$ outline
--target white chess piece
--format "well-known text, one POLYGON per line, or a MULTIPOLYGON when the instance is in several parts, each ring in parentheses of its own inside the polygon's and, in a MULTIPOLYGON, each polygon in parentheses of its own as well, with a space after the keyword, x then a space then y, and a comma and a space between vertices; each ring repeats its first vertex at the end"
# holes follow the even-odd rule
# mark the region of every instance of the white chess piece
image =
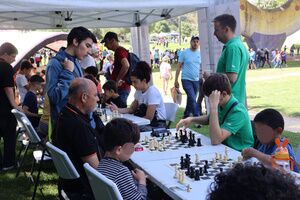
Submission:
POLYGON ((148 136, 145 136, 144 138, 144 142, 147 143, 149 142, 149 140, 148 136))
POLYGON ((177 179, 179 175, 179 171, 177 165, 175 165, 175 171, 174 178, 177 179))
POLYGON ((149 144, 149 148, 152 152, 153 151, 155 150, 154 141, 155 140, 150 140, 149 144))
POLYGON ((200 163, 200 161, 199 154, 195 154, 195 162, 196 164, 200 163))
POLYGON ((212 159, 212 167, 215 167, 216 165, 216 160, 214 159, 212 159))
POLYGON ((168 137, 168 143, 171 143, 172 138, 172 134, 171 133, 168 137))

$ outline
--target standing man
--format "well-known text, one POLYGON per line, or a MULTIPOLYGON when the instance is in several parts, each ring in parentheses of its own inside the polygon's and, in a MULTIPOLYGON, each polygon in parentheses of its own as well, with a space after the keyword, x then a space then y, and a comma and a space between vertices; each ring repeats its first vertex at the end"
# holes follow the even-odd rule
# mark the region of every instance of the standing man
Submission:
POLYGON ((128 71, 130 65, 128 59, 129 54, 127 50, 123 47, 119 45, 119 42, 117 34, 113 32, 107 32, 104 38, 101 42, 102 43, 110 50, 114 51, 114 67, 112 73, 112 80, 116 81, 118 88, 118 92, 123 102, 127 102, 127 99, 129 95, 131 89, 130 88, 130 84, 127 83, 124 79, 128 71))
POLYGON ((245 79, 249 58, 249 54, 247 50, 241 40, 239 36, 235 36, 236 22, 235 18, 231 15, 227 14, 222 15, 218 16, 213 20, 214 24, 214 30, 215 28, 214 34, 220 42, 222 42, 224 45, 222 53, 217 65, 217 73, 225 73, 229 79, 231 84, 233 94, 242 104, 246 105, 246 86, 245 79))
POLYGON ((181 78, 182 84, 182 86, 186 93, 187 97, 187 102, 183 118, 187 118, 192 112, 193 116, 199 116, 199 111, 198 106, 196 101, 198 90, 199 92, 199 82, 201 59, 199 47, 199 37, 194 35, 191 39, 190 44, 190 48, 185 50, 182 52, 180 54, 176 71, 174 86, 179 89, 178 77, 181 70, 182 70, 181 78))
POLYGON ((13 76, 14 74, 12 66, 10 64, 14 62, 18 51, 16 47, 10 43, 5 43, 0 46, 0 137, 2 137, 4 141, 4 148, 3 159, 1 154, 0 156, 1 160, 0 159, 0 164, 3 171, 9 170, 14 168, 15 164, 15 158, 16 136, 16 127, 17 123, 15 118, 11 111, 13 108, 17 109, 17 105, 15 101, 14 90, 14 83, 13 76))
POLYGON ((87 29, 83 27, 75 27, 69 32, 67 39, 67 48, 62 47, 56 55, 48 63, 46 71, 46 88, 49 99, 50 105, 51 115, 51 119, 52 127, 55 127, 58 115, 61 110, 66 104, 68 100, 68 90, 71 82, 74 78, 79 77, 83 77, 83 72, 81 71, 81 67, 78 60, 81 60, 90 53, 94 42, 98 42, 92 32, 87 29))

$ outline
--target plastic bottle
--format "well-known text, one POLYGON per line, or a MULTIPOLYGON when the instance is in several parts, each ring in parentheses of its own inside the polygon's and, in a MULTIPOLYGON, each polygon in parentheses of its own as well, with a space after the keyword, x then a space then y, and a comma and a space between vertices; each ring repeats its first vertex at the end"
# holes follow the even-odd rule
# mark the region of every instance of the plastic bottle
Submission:
POLYGON ((278 138, 275 139, 275 143, 277 146, 277 148, 274 155, 273 154, 274 162, 275 166, 273 167, 277 168, 282 169, 288 172, 291 170, 290 163, 290 158, 288 150, 286 147, 288 144, 288 140, 286 139, 285 138, 281 146, 280 141, 280 139, 278 138))

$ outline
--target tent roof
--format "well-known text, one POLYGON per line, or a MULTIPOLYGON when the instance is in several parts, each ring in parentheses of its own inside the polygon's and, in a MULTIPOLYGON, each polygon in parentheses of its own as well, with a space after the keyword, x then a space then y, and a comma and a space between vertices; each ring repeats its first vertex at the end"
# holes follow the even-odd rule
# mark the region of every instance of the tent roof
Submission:
POLYGON ((208 0, 125 0, 54 0, 13 0, 2 0, 0 6, 0 29, 54 29, 71 28, 77 26, 83 26, 91 28, 100 27, 133 27, 145 23, 150 23, 168 18, 182 15, 197 10, 202 7, 207 7, 208 3, 208 0))

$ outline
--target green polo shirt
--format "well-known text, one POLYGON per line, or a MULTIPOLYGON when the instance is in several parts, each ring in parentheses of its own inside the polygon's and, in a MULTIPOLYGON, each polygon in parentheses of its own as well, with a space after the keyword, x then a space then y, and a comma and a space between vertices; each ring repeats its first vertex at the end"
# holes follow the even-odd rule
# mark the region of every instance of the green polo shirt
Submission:
POLYGON ((230 108, 233 103, 237 101, 236 97, 231 96, 230 100, 228 101, 224 107, 219 107, 218 112, 219 122, 221 129, 224 129, 230 132, 231 132, 231 134, 227 139, 223 141, 223 144, 228 146, 236 150, 240 151, 245 148, 248 147, 252 147, 254 142, 254 141, 251 124, 248 113, 245 107, 242 103, 239 103, 230 110, 227 115, 225 119, 224 118, 227 112, 230 108))
POLYGON ((241 40, 240 37, 235 37, 231 39, 224 45, 222 53, 217 65, 217 72, 220 73, 236 73, 237 75, 237 80, 231 85, 233 94, 239 101, 245 105, 246 93, 246 85, 245 78, 248 64, 249 60, 249 54, 247 50, 241 40))

